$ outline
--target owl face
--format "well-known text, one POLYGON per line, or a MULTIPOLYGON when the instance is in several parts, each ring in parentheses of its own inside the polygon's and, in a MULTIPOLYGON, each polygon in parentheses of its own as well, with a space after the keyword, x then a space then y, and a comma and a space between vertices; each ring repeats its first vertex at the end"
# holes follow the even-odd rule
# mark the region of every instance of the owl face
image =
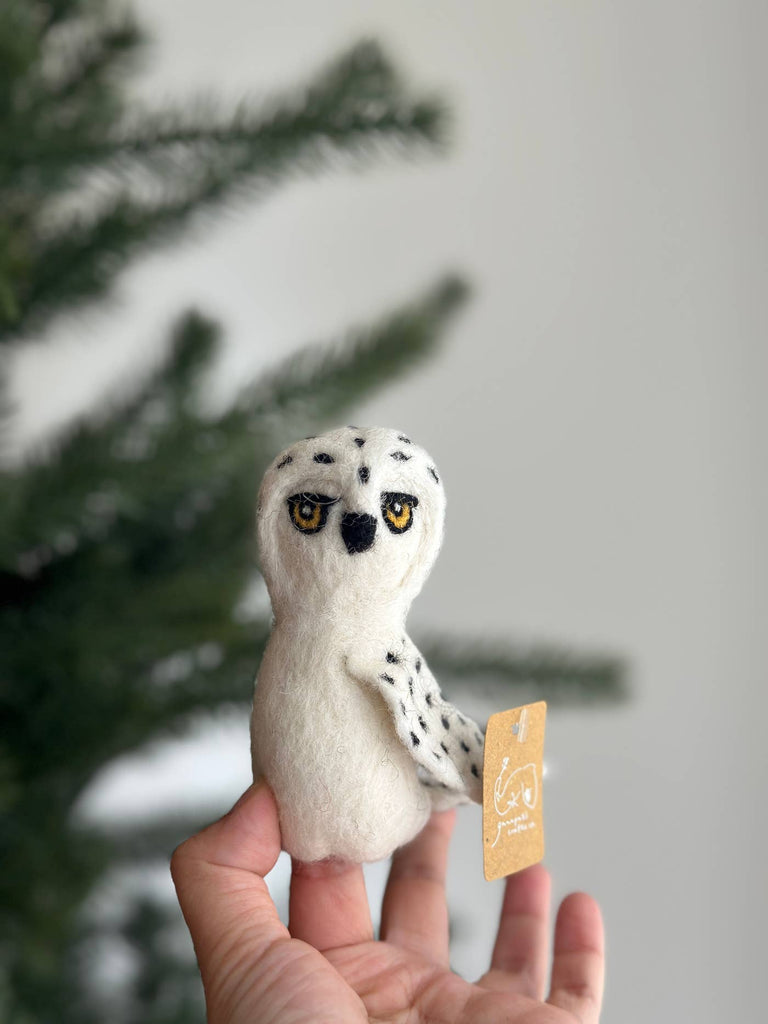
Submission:
POLYGON ((258 528, 261 562, 276 615, 292 610, 327 608, 333 615, 371 600, 393 605, 408 604, 422 586, 438 552, 442 538, 445 503, 443 487, 433 461, 426 452, 401 433, 390 429, 345 427, 292 444, 275 459, 265 475, 259 495, 258 528))

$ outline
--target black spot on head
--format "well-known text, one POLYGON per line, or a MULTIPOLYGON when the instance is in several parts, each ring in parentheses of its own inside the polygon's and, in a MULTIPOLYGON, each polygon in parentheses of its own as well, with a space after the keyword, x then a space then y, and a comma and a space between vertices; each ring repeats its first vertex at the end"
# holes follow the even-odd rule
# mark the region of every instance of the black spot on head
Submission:
POLYGON ((334 458, 330 454, 323 452, 315 453, 313 461, 316 463, 325 464, 331 464, 335 462, 334 458))
POLYGON ((380 675, 380 678, 384 681, 394 686, 394 678, 385 673, 380 675))
POLYGON ((418 721, 420 726, 425 733, 429 731, 426 723, 423 717, 419 715, 418 721))
POLYGON ((293 462, 292 456, 286 455, 277 465, 276 469, 280 469, 289 464, 293 462))
POLYGON ((370 471, 369 467, 365 466, 361 466, 358 470, 358 475, 360 482, 364 484, 368 482, 370 478, 370 471))
POLYGON ((416 672, 420 674, 422 666, 422 662, 421 658, 417 658, 415 665, 416 672))
POLYGON ((399 664, 400 659, 395 653, 391 652, 387 652, 386 661, 391 664, 399 664))
POLYGON ((450 723, 446 716, 441 716, 441 722, 443 726, 446 730, 450 730, 450 723))
POLYGON ((474 763, 471 766, 471 771, 473 775, 477 778, 479 778, 479 775, 477 767, 474 763))
POLYGON ((425 700, 428 707, 432 707, 432 695, 428 692, 425 696, 425 700))
POLYGON ((420 740, 418 736, 413 732, 411 730, 410 735, 412 743, 413 746, 417 746, 420 744, 420 740))
POLYGON ((391 457, 397 461, 409 461, 411 457, 407 455, 401 451, 397 451, 390 453, 391 457))
POLYGON ((401 713, 406 716, 406 709, 404 704, 403 701, 400 701, 400 705, 401 713))
POLYGON ((398 435, 398 439, 402 442, 407 444, 411 444, 412 442, 409 438, 403 435, 398 435))
POLYGON ((441 742, 440 747, 441 745, 442 750, 447 754, 449 753, 448 749, 444 742, 441 742))
POLYGON ((463 739, 460 743, 461 749, 465 752, 469 752, 470 750, 469 746, 466 744, 464 740, 463 739))
POLYGON ((358 447, 362 447, 365 443, 365 439, 364 439, 360 437, 355 437, 354 439, 355 443, 358 447))
POLYGON ((434 467, 429 467, 429 472, 432 476, 436 483, 439 483, 439 477, 434 467))
POLYGON ((433 751, 433 755, 436 759, 441 760, 441 755, 436 752, 433 751))
POLYGON ((412 677, 409 677, 408 682, 409 694, 410 692, 411 697, 413 697, 413 681, 412 677))

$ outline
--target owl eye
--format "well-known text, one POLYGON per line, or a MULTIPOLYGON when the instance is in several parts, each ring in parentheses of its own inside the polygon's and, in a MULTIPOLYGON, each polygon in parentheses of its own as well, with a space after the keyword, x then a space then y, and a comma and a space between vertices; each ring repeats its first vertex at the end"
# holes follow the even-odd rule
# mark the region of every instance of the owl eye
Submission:
POLYGON ((412 495, 401 493, 386 492, 381 495, 381 506, 383 519, 390 531, 396 534, 401 534, 407 531, 413 524, 414 510, 418 504, 418 498, 412 495))
POLYGON ((291 522, 298 531, 305 533, 315 533, 321 530, 326 524, 330 508, 338 499, 314 493, 302 493, 291 496, 287 500, 291 522))

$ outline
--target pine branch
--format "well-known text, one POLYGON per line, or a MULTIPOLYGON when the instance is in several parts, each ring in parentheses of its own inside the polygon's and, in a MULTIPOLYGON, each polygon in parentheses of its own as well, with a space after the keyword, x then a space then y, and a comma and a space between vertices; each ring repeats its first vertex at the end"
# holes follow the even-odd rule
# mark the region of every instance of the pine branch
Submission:
POLYGON ((210 617, 207 622, 198 624, 205 631, 185 638, 186 646, 169 652, 164 658, 147 665, 145 658, 134 674, 126 662, 121 667, 123 694, 110 735, 92 739, 96 766, 121 754, 162 738, 183 733, 195 718, 230 707, 246 709, 252 700, 254 680, 270 630, 270 620, 240 624, 226 621, 218 626, 210 617))
POLYGON ((513 690, 515 702, 522 703, 543 699, 554 706, 603 702, 621 702, 629 697, 625 663, 616 656, 578 651, 556 646, 516 647, 509 644, 457 641, 453 638, 434 636, 425 640, 420 648, 436 676, 450 679, 454 685, 471 684, 474 693, 480 688, 495 695, 513 690))
MULTIPOLYGON (((267 101, 242 101, 233 115, 226 115, 210 98, 188 99, 182 108, 135 113, 118 124, 109 135, 85 139, 81 145, 73 145, 69 135, 51 140, 29 139, 5 152, 6 166, 16 171, 29 162, 65 162, 69 165, 105 167, 109 160, 151 158, 172 147, 179 156, 179 147, 192 147, 196 150, 248 144, 269 154, 270 147, 304 132, 334 143, 355 130, 370 133, 378 129, 411 142, 442 143, 448 114, 439 100, 410 101, 391 63, 375 41, 359 43, 318 74, 310 85, 267 101)), ((115 33, 113 45, 123 48, 134 45, 135 29, 129 24, 115 33)), ((146 170, 152 170, 152 164, 138 164, 146 170)))
POLYGON ((143 47, 144 38, 133 18, 127 13, 118 14, 99 0, 90 0, 88 16, 84 17, 79 4, 70 4, 47 24, 42 15, 42 2, 14 4, 0 14, 0 47, 9 47, 18 59, 5 65, 7 79, 5 92, 6 104, 0 103, 0 181, 5 191, 13 184, 24 189, 30 189, 36 167, 25 159, 25 154, 42 154, 48 146, 73 149, 81 136, 94 139, 112 130, 123 108, 116 85, 126 73, 143 47), (14 182, 12 176, 25 167, 25 175, 14 182))
POLYGON ((227 581, 212 588, 218 596, 206 609, 203 594, 208 581, 202 568, 198 575, 196 596, 189 594, 179 608, 157 604, 157 593, 139 591, 131 579, 116 578, 111 592, 107 580, 100 576, 89 589, 87 607, 79 608, 65 592, 36 600, 25 615, 17 605, 15 620, 5 617, 5 639, 11 644, 0 653, 0 677, 7 681, 0 694, 0 710, 4 723, 4 749, 20 786, 51 788, 71 802, 98 767, 117 755, 136 748, 155 737, 185 728, 191 715, 230 704, 246 704, 251 698, 253 681, 267 632, 266 626, 233 622, 230 610, 248 563, 243 562, 227 581), (39 644, 47 632, 46 658, 40 658, 39 644), (78 701, 71 700, 71 680, 77 679, 78 701))
MULTIPOLYGON (((186 933, 180 911, 176 906, 161 902, 148 894, 137 899, 127 920, 119 931, 132 949, 137 961, 135 974, 130 987, 128 1007, 132 1004, 139 1009, 141 1024, 204 1024, 206 1016, 200 975, 189 940, 180 948, 171 938, 180 932, 186 933)), ((126 1020, 135 1019, 132 1014, 126 1020)))
POLYGON ((45 35, 52 29, 69 20, 81 17, 88 12, 87 9, 89 5, 93 13, 93 0, 45 0, 35 6, 42 8, 40 15, 43 20, 43 31, 45 35))
MULTIPOLYGON (((10 447, 9 440, 14 410, 9 394, 8 383, 4 368, 0 366, 0 467, 10 454, 10 447)), ((4 503, 3 474, 1 467, 0 470, 0 532, 2 532, 2 508, 4 503)))
POLYGON ((192 812, 173 811, 160 817, 139 823, 133 822, 127 825, 91 826, 91 830, 97 834, 100 842, 108 844, 114 853, 112 861, 116 866, 162 860, 167 862, 176 846, 225 813, 228 808, 211 806, 198 808, 192 812))
POLYGON ((36 42, 35 21, 29 4, 21 0, 7 0, 0 8, 0 117, 4 117, 13 105, 13 85, 32 65, 38 53, 36 42))
POLYGON ((415 144, 434 144, 441 136, 445 116, 439 103, 405 99, 398 81, 375 45, 370 44, 354 49, 301 94, 270 105, 261 114, 242 109, 230 120, 204 118, 197 123, 173 114, 146 118, 143 128, 114 139, 73 139, 71 134, 10 139, 0 155, 4 175, 49 173, 58 161, 69 168, 95 164, 124 182, 116 192, 107 188, 98 213, 67 219, 51 233, 34 232, 26 241, 22 229, 16 233, 20 256, 4 270, 5 321, 0 323, 0 340, 27 336, 32 328, 39 330, 55 313, 104 293, 120 269, 148 246, 166 244, 202 215, 220 205, 259 196, 284 178, 333 168, 340 158, 368 161, 386 151, 411 154, 415 144))
POLYGON ((215 421, 197 417, 189 392, 207 368, 217 344, 217 327, 195 313, 180 319, 169 355, 126 405, 115 404, 95 418, 80 422, 43 463, 31 464, 1 477, 6 504, 0 502, 0 567, 13 574, 21 568, 33 576, 88 546, 103 544, 123 521, 135 543, 133 521, 151 521, 159 550, 181 540, 177 518, 204 500, 239 517, 240 530, 249 522, 257 481, 282 438, 289 440, 291 431, 319 428, 434 353, 447 322, 466 299, 467 285, 455 278, 447 278, 378 324, 350 332, 344 340, 304 348, 240 394, 236 407, 215 421))
POLYGON ((303 348, 261 379, 255 387, 244 391, 238 399, 239 408, 248 410, 254 423, 269 423, 279 418, 284 431, 298 423, 323 422, 354 402, 373 394, 394 377, 416 366, 435 352, 447 323, 467 299, 468 289, 464 281, 456 277, 445 277, 417 300, 370 328, 351 331, 342 342, 329 345, 311 345, 303 348))
POLYGON ((64 67, 51 82, 43 99, 49 103, 56 104, 75 99, 97 87, 103 88, 105 82, 126 72, 133 62, 137 51, 145 41, 145 36, 132 16, 124 13, 116 20, 112 18, 105 23, 91 26, 91 30, 63 55, 64 67))
POLYGON ((12 572, 20 568, 18 559, 26 554, 31 569, 70 554, 89 538, 103 541, 104 531, 122 501, 131 504, 137 474, 152 471, 145 463, 157 436, 165 432, 188 428, 187 456, 205 436, 207 424, 184 412, 190 406, 199 377, 208 370, 219 345, 219 326, 194 311, 181 316, 172 330, 165 358, 134 390, 133 396, 111 396, 96 413, 81 417, 46 449, 42 449, 25 464, 0 471, 0 567, 12 572))

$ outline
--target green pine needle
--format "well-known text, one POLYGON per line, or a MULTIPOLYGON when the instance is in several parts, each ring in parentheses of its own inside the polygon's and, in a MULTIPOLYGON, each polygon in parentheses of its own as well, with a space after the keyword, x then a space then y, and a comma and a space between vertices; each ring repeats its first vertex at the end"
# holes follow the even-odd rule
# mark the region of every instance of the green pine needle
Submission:
POLYGON ((17 342, 44 328, 54 316, 104 296, 120 269, 140 253, 170 243, 211 210, 260 197, 282 180, 335 168, 341 159, 359 168, 388 152, 404 157, 442 142, 445 136, 446 110, 438 101, 410 97, 386 57, 374 42, 356 46, 315 77, 308 86, 268 101, 242 103, 234 115, 219 112, 210 100, 167 111, 118 116, 104 75, 120 55, 133 52, 142 37, 130 22, 104 30, 55 87, 35 83, 31 107, 25 102, 23 118, 12 110, 0 122, 0 209, 9 211, 6 224, 0 211, 0 340, 17 342), (84 109, 62 115, 63 106, 82 100, 84 109), (79 96, 86 84, 95 85, 97 96, 79 96), (71 213, 62 215, 61 192, 71 213))
POLYGON ((468 286, 457 276, 447 276, 413 302, 371 327, 350 331, 344 339, 332 344, 307 346, 286 360, 274 371, 265 375, 254 388, 245 390, 237 404, 249 413, 254 423, 270 421, 278 417, 283 424, 322 423, 339 416, 344 409, 373 393, 400 374, 418 365, 435 352, 447 324, 468 298, 468 286))
POLYGON ((496 695, 504 693, 516 703, 521 704, 544 699, 552 706, 575 705, 596 702, 620 702, 627 699, 626 667, 622 658, 605 653, 601 654, 569 649, 562 646, 517 646, 486 641, 457 640, 449 637, 430 637, 423 642, 421 648, 433 671, 441 679, 496 695))

